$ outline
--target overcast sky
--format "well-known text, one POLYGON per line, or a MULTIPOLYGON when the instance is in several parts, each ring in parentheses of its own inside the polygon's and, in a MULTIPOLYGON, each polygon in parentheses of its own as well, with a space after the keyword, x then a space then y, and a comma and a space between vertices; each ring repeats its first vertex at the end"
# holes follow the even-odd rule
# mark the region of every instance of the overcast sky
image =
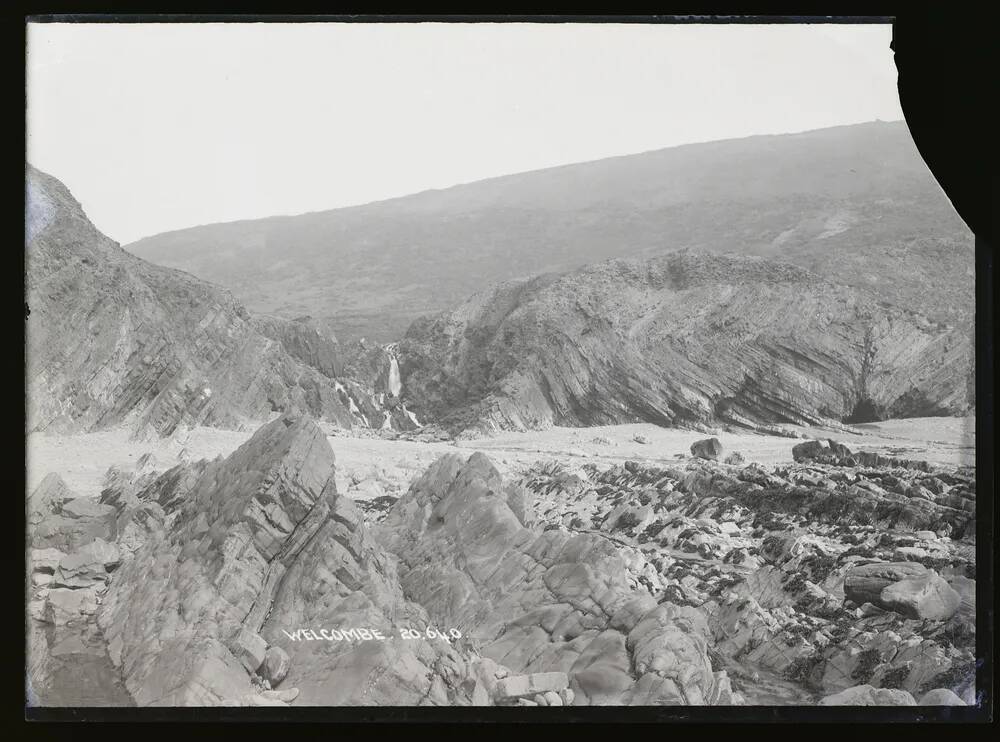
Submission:
POLYGON ((328 209, 517 172, 700 141, 798 131, 863 121, 901 119, 888 25, 824 25, 426 24, 30 24, 28 35, 28 161, 66 183, 99 229, 123 244, 151 234, 206 223, 328 209))

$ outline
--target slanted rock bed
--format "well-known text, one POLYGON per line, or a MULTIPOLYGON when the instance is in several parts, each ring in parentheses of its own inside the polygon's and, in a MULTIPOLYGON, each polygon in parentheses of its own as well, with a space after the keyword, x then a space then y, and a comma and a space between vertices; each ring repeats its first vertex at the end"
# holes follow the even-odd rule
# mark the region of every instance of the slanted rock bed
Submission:
POLYGON ((573 469, 551 462, 530 467, 520 478, 504 478, 485 454, 441 456, 400 496, 360 506, 336 490, 334 453, 320 428, 307 417, 287 415, 265 426, 227 458, 182 463, 160 474, 139 462, 134 472, 109 471, 101 501, 76 498, 58 478, 46 478, 31 498, 30 682, 38 704, 72 703, 59 679, 68 665, 92 674, 90 703, 151 705, 729 705, 749 703, 950 704, 973 702, 975 485, 970 471, 910 466, 873 467, 801 456, 793 466, 768 469, 694 457, 663 468, 631 462, 603 469, 590 464, 573 469))

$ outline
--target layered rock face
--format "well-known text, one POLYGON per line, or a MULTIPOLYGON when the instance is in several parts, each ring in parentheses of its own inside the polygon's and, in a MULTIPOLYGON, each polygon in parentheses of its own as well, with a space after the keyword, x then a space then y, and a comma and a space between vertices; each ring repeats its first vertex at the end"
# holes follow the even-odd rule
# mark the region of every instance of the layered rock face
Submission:
POLYGON ((505 284, 471 298, 452 312, 414 323, 400 345, 404 399, 423 421, 438 421, 456 430, 539 429, 553 424, 579 426, 647 421, 669 426, 716 422, 755 426, 779 423, 816 424, 830 419, 861 422, 884 418, 964 413, 970 406, 968 379, 973 359, 969 332, 871 299, 853 289, 828 283, 802 269, 757 258, 741 258, 673 252, 648 261, 609 261, 570 273, 505 284))
POLYGON ((335 341, 311 322, 252 317, 229 293, 182 272, 152 265, 123 251, 90 223, 80 206, 61 182, 29 166, 27 172, 26 258, 28 430, 63 432, 96 430, 122 424, 164 435, 183 427, 205 425, 238 429, 288 411, 303 412, 341 427, 360 425, 381 428, 387 418, 371 394, 353 382, 334 380, 339 368, 335 341))
POLYGON ((252 325, 263 335, 281 344, 287 353, 308 366, 316 369, 326 376, 334 378, 343 376, 344 364, 340 347, 336 337, 328 323, 308 316, 298 317, 291 320, 265 315, 257 315, 252 318, 252 325))

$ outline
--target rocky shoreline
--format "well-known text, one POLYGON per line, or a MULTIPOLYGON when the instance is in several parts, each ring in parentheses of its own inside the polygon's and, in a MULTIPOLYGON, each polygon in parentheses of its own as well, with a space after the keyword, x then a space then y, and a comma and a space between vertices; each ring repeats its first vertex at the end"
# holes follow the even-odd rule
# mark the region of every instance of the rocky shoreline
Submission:
POLYGON ((47 477, 29 499, 29 687, 38 705, 74 705, 66 689, 66 667, 90 674, 91 705, 855 705, 975 704, 975 478, 971 469, 857 454, 834 442, 794 443, 794 464, 777 466, 741 465, 708 442, 694 442, 693 455, 666 467, 631 461, 606 467, 583 460, 537 462, 516 476, 502 475, 484 453, 443 455, 401 495, 356 503, 336 491, 334 453, 321 429, 307 417, 286 415, 262 427, 230 456, 156 470, 148 458, 129 471, 111 470, 100 500, 76 497, 56 475, 47 477), (383 641, 291 641, 288 632, 310 627, 377 629, 383 641))

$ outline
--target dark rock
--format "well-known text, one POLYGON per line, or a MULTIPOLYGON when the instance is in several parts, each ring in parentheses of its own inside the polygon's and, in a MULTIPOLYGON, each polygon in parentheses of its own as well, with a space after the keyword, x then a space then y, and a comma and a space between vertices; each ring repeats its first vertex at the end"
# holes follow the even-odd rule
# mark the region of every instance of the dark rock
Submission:
POLYGON ((700 440, 692 444, 690 448, 692 455, 698 458, 710 460, 718 460, 722 454, 724 449, 720 441, 713 436, 712 438, 700 440))
POLYGON ((259 669, 260 675, 269 682, 272 688, 277 687, 286 676, 290 665, 290 659, 287 653, 281 647, 275 646, 269 646, 265 653, 262 664, 259 669))

